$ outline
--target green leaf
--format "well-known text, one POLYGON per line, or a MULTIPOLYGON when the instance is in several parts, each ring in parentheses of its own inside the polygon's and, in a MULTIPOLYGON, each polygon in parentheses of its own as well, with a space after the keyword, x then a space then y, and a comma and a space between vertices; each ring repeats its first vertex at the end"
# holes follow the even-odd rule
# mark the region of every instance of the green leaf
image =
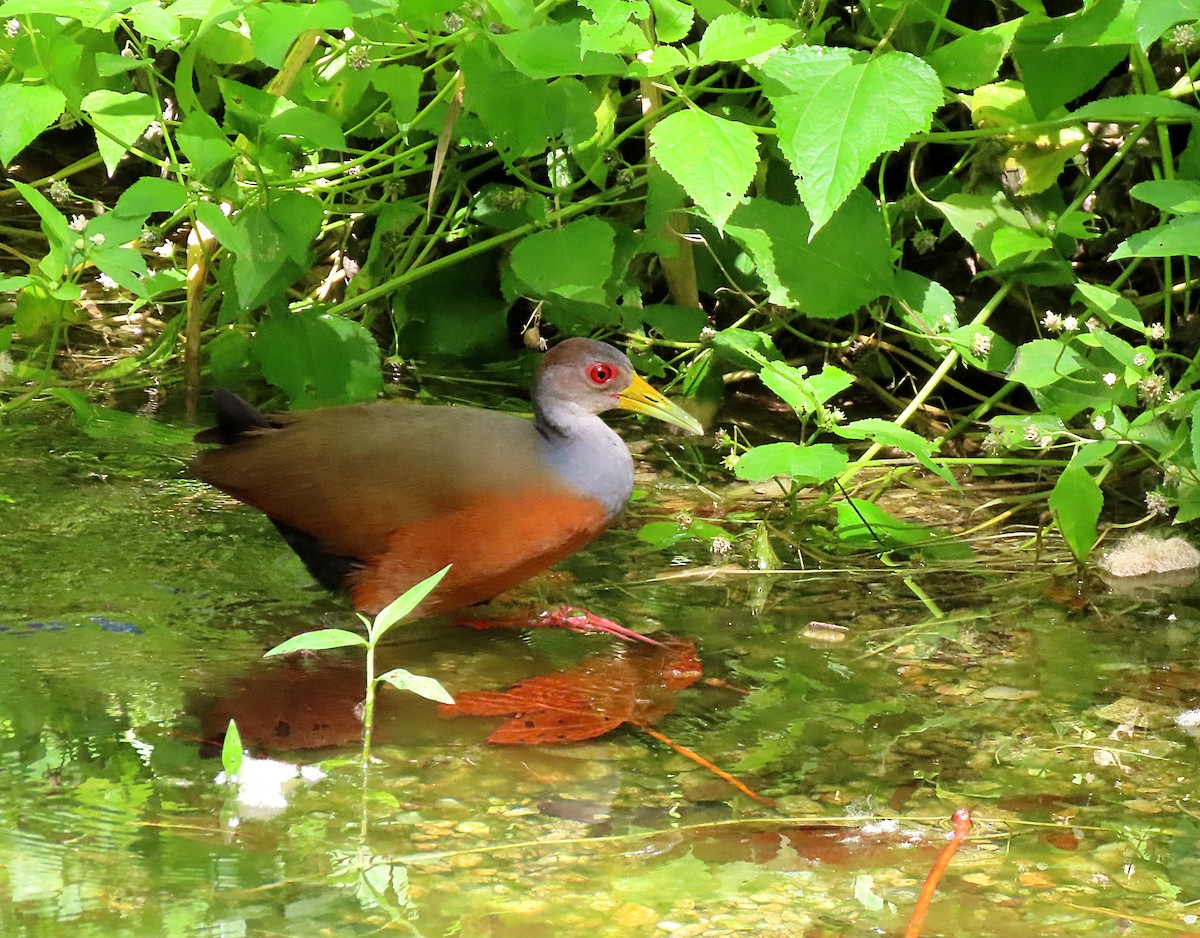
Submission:
POLYGON ((277 645, 264 653, 264 657, 278 656, 299 651, 315 651, 354 646, 367 647, 369 642, 362 636, 348 630, 332 628, 316 630, 296 635, 277 645))
POLYGON ((1084 9, 1056 19, 1056 33, 1052 41, 1056 47, 1086 47, 1106 45, 1132 46, 1137 39, 1136 19, 1139 3, 1131 3, 1126 0, 1093 0, 1084 9))
POLYGON ((139 251, 118 246, 108 247, 89 246, 87 253, 88 257, 101 272, 109 276, 119 285, 136 296, 146 298, 148 294, 144 279, 149 274, 145 259, 139 251))
POLYGON ((813 231, 819 231, 856 187, 878 156, 902 146, 911 135, 928 130, 934 112, 943 102, 942 86, 935 72, 921 58, 893 50, 876 55, 839 48, 805 47, 774 54, 761 65, 764 92, 773 106, 780 147, 796 174, 800 195, 813 220, 813 231))
POLYGON ((659 45, 639 55, 628 64, 623 77, 628 78, 651 78, 682 70, 689 67, 692 63, 676 46, 659 45))
POLYGON ((1081 337, 1083 339, 1089 339, 1095 342, 1097 346, 1102 348, 1115 360, 1135 375, 1144 374, 1144 368, 1139 368, 1135 363, 1135 358, 1140 352, 1145 358, 1147 363, 1152 360, 1152 355, 1147 348, 1135 349, 1129 342, 1107 330, 1098 330, 1089 336, 1081 337))
POLYGON ((389 684, 400 690, 408 691, 429 700, 450 705, 455 703, 454 699, 437 680, 431 677, 417 675, 403 668, 395 668, 379 676, 376 681, 389 684))
POLYGON ((464 110, 478 117, 497 147, 511 160, 544 152, 549 141, 564 138, 571 140, 586 140, 596 133, 595 105, 585 85, 573 77, 550 82, 532 79, 516 70, 490 43, 472 43, 462 51, 460 64, 465 80, 464 110))
POLYGON ((130 7, 128 13, 134 27, 140 35, 154 39, 163 44, 174 43, 182 36, 179 18, 152 0, 147 0, 130 7))
POLYGON ((317 198, 292 191, 275 191, 268 202, 248 206, 234 217, 233 224, 241 236, 237 244, 225 245, 235 252, 234 278, 238 301, 243 308, 251 309, 264 303, 271 295, 280 293, 309 270, 312 243, 319 233, 325 210, 317 198))
POLYGON ((1172 219, 1168 224, 1135 233, 1120 243, 1110 256, 1113 260, 1134 257, 1200 256, 1200 215, 1184 215, 1172 219))
POLYGON ((929 442, 914 432, 882 418, 867 418, 832 428, 838 435, 848 439, 868 439, 875 443, 900 449, 913 455, 921 465, 941 478, 955 488, 959 487, 956 479, 947 469, 934 461, 932 448, 929 442))
POLYGON ((214 118, 201 110, 190 114, 182 121, 176 132, 176 138, 184 154, 191 163, 192 175, 210 184, 214 183, 213 177, 220 175, 232 165, 235 151, 214 118))
POLYGON ((0 122, 0 163, 6 165, 43 131, 58 119, 65 105, 65 97, 57 88, 43 85, 20 84, 11 80, 0 86, 0 114, 5 115, 0 122))
POLYGON ((1138 46, 1145 52, 1155 42, 1172 26, 1178 23, 1195 23, 1200 17, 1194 0, 1143 0, 1136 12, 1138 46))
POLYGON ((375 70, 371 75, 371 84, 378 90, 387 95, 390 105, 390 113, 402 128, 410 124, 417 114, 420 90, 423 78, 421 70, 413 65, 386 65, 375 70))
POLYGON ((744 124, 714 116, 694 107, 664 117, 650 132, 651 152, 660 165, 677 181, 720 231, 754 179, 758 161, 758 139, 754 131, 744 124), (696 159, 697 152, 705 154, 703 159, 696 159))
POLYGON ((958 315, 954 298, 942 284, 910 271, 901 269, 897 271, 891 293, 899 320, 914 334, 908 340, 927 356, 940 359, 944 348, 936 337, 958 326, 958 315))
POLYGON ((173 213, 186 204, 188 196, 186 188, 176 181, 147 176, 137 180, 122 193, 110 213, 120 218, 137 218, 139 226, 151 214, 160 212, 173 213))
POLYGON ((382 376, 379 365, 379 348, 370 332, 360 323, 333 315, 310 311, 300 314, 271 317, 261 324, 255 337, 253 353, 262 366, 263 375, 268 381, 284 390, 293 405, 308 406, 343 404, 374 399, 382 390, 382 376))
POLYGON ((654 35, 659 43, 673 43, 683 41, 691 31, 695 16, 695 12, 691 4, 676 0, 649 0, 649 6, 652 17, 654 35))
POLYGON ((1082 121, 1139 122, 1153 119, 1195 123, 1200 121, 1200 112, 1195 107, 1174 99, 1150 95, 1128 95, 1101 99, 1087 104, 1072 112, 1071 118, 1082 121))
POLYGON ((836 478, 845 468, 848 463, 848 456, 831 444, 821 443, 804 446, 789 442, 780 442, 753 447, 739 457, 734 469, 735 475, 740 479, 751 481, 761 481, 785 474, 804 484, 821 484, 836 478))
POLYGON ((1017 347, 985 325, 975 324, 968 324, 952 330, 945 337, 947 343, 959 352, 964 359, 978 368, 998 374, 1007 372, 1015 359, 1017 347), (986 348, 986 354, 982 356, 979 353, 981 340, 986 348))
POLYGON ((662 521, 645 523, 637 532, 637 539, 662 549, 683 541, 688 540, 709 544, 717 537, 728 537, 727 532, 723 528, 698 518, 690 518, 683 521, 662 521))
MULTIPOLYGON (((801 418, 819 409, 822 400, 818 395, 807 374, 806 369, 794 367, 778 361, 766 361, 761 364, 759 376, 764 385, 792 408, 801 418)), ((834 383, 832 393, 838 393, 834 383)), ((847 375, 848 382, 852 384, 852 379, 847 375)))
POLYGON ((1200 182, 1189 180, 1147 180, 1136 184, 1129 190, 1131 195, 1164 211, 1179 214, 1189 214, 1200 213, 1200 182))
POLYGON ((247 4, 244 13, 254 45, 255 57, 274 70, 282 67, 286 55, 296 38, 303 32, 310 30, 343 29, 350 22, 352 14, 348 5, 340 0, 321 0, 300 4, 267 0, 267 2, 247 4))
POLYGON ((1060 17, 1049 19, 1026 17, 1014 38, 1011 54, 1024 83, 1030 102, 1037 118, 1047 118, 1055 110, 1090 90, 1128 55, 1128 45, 1099 45, 1092 47, 1064 47, 1057 44, 1061 32, 1072 25, 1072 17, 1060 17))
POLYGON ((345 148, 345 138, 339 125, 334 117, 306 107, 296 106, 284 109, 264 122, 259 132, 261 140, 270 140, 277 137, 293 139, 307 145, 311 149, 321 148, 340 149, 345 148))
POLYGON ((1068 468, 1061 473, 1050 496, 1049 507, 1064 538, 1078 562, 1085 562, 1095 542, 1097 522, 1103 505, 1103 495, 1095 480, 1087 470, 1082 468, 1068 468))
POLYGON ((819 402, 824 403, 854 384, 854 378, 848 373, 834 366, 828 364, 823 367, 822 371, 807 378, 807 385, 819 402))
POLYGON ((950 194, 940 201, 930 203, 944 215, 951 225, 980 255, 990 266, 999 264, 992 242, 999 232, 1020 229, 1031 231, 1029 221, 1012 203, 1005 193, 997 187, 990 190, 950 194))
POLYGON ((700 64, 707 65, 722 62, 741 62, 767 52, 784 43, 801 32, 794 25, 778 20, 769 20, 749 15, 740 11, 720 15, 709 23, 700 41, 698 52, 700 64))
POLYGON ((535 6, 532 0, 489 0, 489 5, 494 14, 503 25, 513 30, 525 29, 533 25, 537 18, 535 6))
POLYGON ((141 446, 158 445, 169 447, 183 445, 189 435, 184 428, 155 422, 138 415, 95 405, 81 392, 68 388, 56 387, 47 389, 46 393, 55 397, 69 405, 73 410, 77 426, 84 434, 93 439, 120 440, 128 444, 137 444, 141 446))
POLYGON ((909 547, 920 547, 931 544, 939 539, 938 533, 922 525, 897 519, 874 503, 859 499, 851 498, 837 504, 837 533, 839 540, 850 546, 873 546, 883 550, 909 547))
POLYGON ((25 336, 37 336, 64 322, 70 321, 75 313, 74 305, 64 299, 53 295, 42 282, 34 281, 19 290, 13 315, 13 321, 18 332, 25 336))
POLYGON ((999 266, 1012 257, 1035 256, 1054 247, 1050 239, 1027 228, 1009 227, 1002 227, 995 232, 991 242, 991 248, 995 263, 999 266))
POLYGON ((250 251, 251 247, 245 232, 236 227, 231 219, 225 215, 220 206, 211 202, 200 202, 195 207, 198 220, 218 241, 227 250, 235 255, 250 251))
POLYGON ((1130 300, 1110 288, 1098 285, 1081 282, 1076 284, 1076 289, 1089 309, 1093 310, 1101 320, 1109 326, 1119 324, 1141 334, 1145 327, 1138 309, 1130 300))
POLYGON ((1067 468, 1083 468, 1096 465, 1107 466, 1109 462, 1108 458, 1117 448, 1117 441, 1110 439, 1104 439, 1091 441, 1078 448, 1070 460, 1067 468))
POLYGON ((881 214, 873 197, 858 189, 815 237, 807 214, 801 205, 785 205, 763 198, 750 198, 736 209, 725 229, 747 251, 753 268, 768 290, 768 301, 819 318, 838 318, 891 291, 893 274, 890 245, 881 214))
MULTIPOLYGON (((38 215, 41 220, 41 226, 52 246, 66 250, 79 239, 79 233, 70 228, 67 220, 59 210, 34 187, 12 179, 11 183, 25 201, 38 215)), ((50 277, 61 277, 63 272, 47 270, 44 262, 42 267, 50 277)), ((57 262, 60 266, 63 262, 60 257, 57 262)))
POLYGON ((708 315, 704 310, 667 304, 649 304, 642 309, 641 314, 644 322, 667 342, 697 342, 703 329, 708 325, 708 315))
POLYGON ((934 50, 925 57, 927 63, 935 70, 946 87, 964 90, 972 90, 993 80, 1008 54, 1013 38, 1023 19, 1019 17, 1006 22, 972 31, 934 50))
POLYGON ((554 293, 566 298, 604 304, 606 297, 603 286, 613 272, 612 266, 615 253, 615 234, 612 226, 598 218, 587 217, 562 227, 533 233, 525 238, 514 248, 511 258, 512 270, 536 297, 554 293))
POLYGON ((227 778, 232 779, 238 775, 244 761, 245 753, 240 733, 234 720, 230 719, 223 741, 221 756, 221 762, 227 778))
POLYGON ((650 8, 646 0, 584 0, 583 4, 592 11, 592 22, 582 22, 581 27, 581 49, 586 52, 600 51, 630 56, 637 56, 651 47, 652 42, 639 24, 650 20, 650 8))
POLYGON ((712 339, 712 347, 724 359, 739 368, 749 369, 758 372, 766 362, 781 360, 781 356, 770 336, 759 332, 733 327, 718 332, 712 339))
POLYGON ((1040 339, 1030 341, 1019 347, 1013 366, 1008 375, 1009 379, 1030 388, 1041 388, 1055 383, 1063 378, 1076 373, 1085 366, 1084 360, 1071 346, 1057 340, 1040 339))
POLYGON ((438 585, 450 569, 450 564, 411 587, 382 610, 376 615, 371 627, 372 643, 376 642, 392 627, 411 613, 438 585))
POLYGON ((86 95, 81 102, 82 110, 87 113, 96 126, 97 147, 110 177, 114 173, 117 166, 130 147, 134 145, 152 121, 158 119, 159 113, 153 99, 140 92, 121 93, 107 90, 96 90, 86 95))
POLYGON ((563 76, 622 75, 626 67, 624 59, 611 53, 584 51, 581 44, 581 23, 577 21, 560 24, 545 24, 502 35, 487 34, 489 38, 519 71, 532 78, 551 78, 563 76))
POLYGON ((111 5, 101 0, 8 0, 0 6, 0 16, 7 17, 28 13, 67 17, 78 19, 85 28, 94 27, 106 17, 106 11, 111 5))

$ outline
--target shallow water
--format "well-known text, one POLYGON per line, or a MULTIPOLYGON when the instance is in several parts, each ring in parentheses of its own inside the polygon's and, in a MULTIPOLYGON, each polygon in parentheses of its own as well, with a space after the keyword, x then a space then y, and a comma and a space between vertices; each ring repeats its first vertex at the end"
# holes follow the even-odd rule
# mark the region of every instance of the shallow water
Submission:
MULTIPOLYGON (((690 465, 679 443, 649 446, 644 458, 661 472, 616 530, 530 587, 512 610, 570 601, 650 634, 694 637, 706 679, 679 691, 654 727, 777 802, 773 811, 630 725, 586 742, 537 747, 487 745, 498 718, 443 719, 431 703, 385 690, 366 784, 356 760, 361 672, 352 655, 263 662, 264 649, 314 626, 356 627, 343 603, 317 589, 265 521, 186 477, 186 442, 90 438, 62 418, 22 416, 0 441, 0 935, 483 935, 899 935, 956 807, 970 806, 977 825, 939 890, 924 935, 1174 934, 1196 929, 1187 902, 1200 897, 1193 805, 1197 747, 1170 719, 1200 698, 1198 588, 1124 595, 1089 584, 1090 610, 1069 612, 1054 571, 1026 554, 937 566, 819 565, 753 575, 744 570, 748 544, 715 559, 701 543, 659 550, 635 539, 640 525, 701 501, 692 480, 669 477, 671 464, 690 465), (221 767, 203 745, 234 715, 252 752, 325 768, 326 779, 296 785, 282 810, 249 809, 214 779, 221 767)), ((425 621, 397 628, 383 661, 438 678, 454 693, 499 689, 599 657, 636 658, 647 651, 560 630, 470 629, 425 621)), ((802 539, 803 523, 776 507, 772 521, 802 539)))

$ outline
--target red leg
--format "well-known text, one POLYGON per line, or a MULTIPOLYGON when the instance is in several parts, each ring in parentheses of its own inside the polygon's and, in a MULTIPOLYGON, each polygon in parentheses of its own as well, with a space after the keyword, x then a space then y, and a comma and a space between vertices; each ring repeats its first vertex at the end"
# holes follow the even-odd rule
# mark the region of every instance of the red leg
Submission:
POLYGON ((539 626, 560 626, 582 634, 595 633, 608 634, 626 641, 639 641, 661 647, 662 643, 610 620, 598 616, 584 609, 570 606, 563 606, 544 612, 531 624, 539 626))
POLYGON ((640 641, 652 645, 662 647, 662 643, 612 621, 573 606, 562 606, 555 609, 542 612, 534 618, 511 616, 495 617, 487 619, 470 619, 456 618, 453 624, 479 629, 496 628, 562 627, 581 634, 602 633, 630 642, 640 641))

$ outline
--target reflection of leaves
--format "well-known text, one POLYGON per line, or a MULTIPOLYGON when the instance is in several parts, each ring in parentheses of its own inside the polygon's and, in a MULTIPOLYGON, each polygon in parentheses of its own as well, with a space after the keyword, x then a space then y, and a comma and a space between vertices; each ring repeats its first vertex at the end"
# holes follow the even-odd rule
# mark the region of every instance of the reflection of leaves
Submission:
POLYGON ((1181 890, 1180 900, 1192 901, 1200 897, 1200 858, 1195 847, 1200 840, 1200 823, 1195 818, 1184 815, 1174 832, 1176 836, 1166 838, 1169 844, 1169 850, 1163 859, 1163 863, 1173 885, 1181 890))
POLYGON ((443 705, 438 709, 443 716, 514 716, 487 737, 489 742, 503 744, 535 744, 572 742, 600 736, 628 722, 637 725, 652 725, 674 709, 673 693, 685 689, 701 677, 702 671, 692 639, 669 639, 660 647, 620 648, 616 654, 587 659, 570 671, 534 677, 503 692, 469 692, 456 694, 456 705, 443 705))
POLYGON ((656 864, 640 864, 632 875, 619 878, 612 885, 613 894, 621 896, 624 901, 654 906, 669 901, 684 889, 687 895, 704 895, 707 902, 749 894, 759 887, 759 880, 765 886, 769 872, 753 862, 737 861, 710 865, 690 853, 656 864))

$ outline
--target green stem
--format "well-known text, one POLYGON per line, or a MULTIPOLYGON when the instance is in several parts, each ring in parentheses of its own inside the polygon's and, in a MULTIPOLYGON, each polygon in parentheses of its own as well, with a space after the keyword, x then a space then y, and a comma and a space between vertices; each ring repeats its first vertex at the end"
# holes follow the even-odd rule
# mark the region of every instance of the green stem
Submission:
POLYGON ((366 655, 366 678, 365 697, 363 707, 363 737, 361 774, 360 826, 360 839, 365 843, 368 831, 368 811, 367 802, 371 745, 372 741, 376 686, 375 675, 375 645, 374 636, 368 628, 368 643, 366 655))

